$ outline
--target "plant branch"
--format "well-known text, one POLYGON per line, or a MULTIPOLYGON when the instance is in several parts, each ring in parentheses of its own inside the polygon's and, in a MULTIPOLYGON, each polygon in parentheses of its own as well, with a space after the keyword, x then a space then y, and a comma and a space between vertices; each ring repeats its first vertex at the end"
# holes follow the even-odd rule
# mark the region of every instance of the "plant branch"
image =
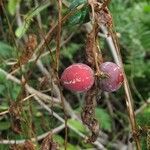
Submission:
MULTIPOLYGON (((31 87, 27 84, 26 83, 25 87, 27 91, 31 94, 35 94, 36 95, 40 98, 45 101, 47 100, 48 101, 53 101, 55 103, 60 103, 60 100, 54 97, 49 96, 38 91, 31 87)), ((20 85, 21 85, 21 81, 17 78, 7 72, 1 68, 0 67, 0 72, 5 75, 5 76, 7 79, 12 81, 20 85)))
MULTIPOLYGON (((58 115, 58 114, 53 111, 43 102, 37 97, 35 97, 37 102, 46 110, 56 118, 63 123, 65 123, 65 120, 58 115)), ((78 130, 68 123, 67 122, 67 126, 76 133, 80 136, 84 138, 85 138, 85 135, 78 131, 78 130)), ((106 150, 102 144, 97 141, 96 140, 93 144, 99 147, 100 149, 105 150, 106 150)))
MULTIPOLYGON (((35 141, 38 140, 39 141, 43 139, 50 133, 55 134, 59 132, 64 129, 65 125, 63 124, 53 129, 51 130, 53 131, 49 131, 38 136, 37 136, 36 140, 35 138, 31 138, 31 141, 35 141)), ((24 139, 22 140, 0 140, 0 144, 21 144, 27 142, 25 141, 29 139, 24 139)))
MULTIPOLYGON (((139 150, 141 150, 140 143, 140 141, 138 137, 136 136, 134 136, 135 135, 137 131, 137 125, 136 123, 134 110, 133 105, 133 100, 129 85, 124 69, 121 56, 119 47, 117 46, 119 46, 117 42, 118 42, 116 38, 115 40, 112 34, 114 33, 112 33, 111 32, 111 36, 107 36, 106 40, 109 46, 112 53, 114 59, 116 63, 117 64, 121 67, 124 75, 124 88, 126 96, 126 103, 127 109, 129 116, 132 132, 132 134, 133 134, 137 148, 139 150)), ((108 33, 107 28, 103 26, 101 26, 101 28, 102 30, 105 35, 109 35, 110 33, 108 33)))
MULTIPOLYGON (((36 94, 32 94, 28 96, 21 101, 22 102, 24 102, 28 100, 36 94)), ((8 111, 10 110, 5 110, 7 111, 0 112, 0 116, 4 115, 10 112, 8 111)))

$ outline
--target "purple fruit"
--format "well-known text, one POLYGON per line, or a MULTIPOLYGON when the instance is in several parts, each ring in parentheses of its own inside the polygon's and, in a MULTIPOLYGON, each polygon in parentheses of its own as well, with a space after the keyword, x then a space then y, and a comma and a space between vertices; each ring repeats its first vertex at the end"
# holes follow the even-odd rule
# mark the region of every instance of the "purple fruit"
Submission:
POLYGON ((100 85, 100 86, 103 91, 112 92, 116 91, 117 90, 121 87, 122 84, 124 79, 122 71, 120 67, 116 64, 112 62, 104 62, 106 63, 102 63, 100 67, 100 69, 106 76, 103 78, 101 78, 100 85))

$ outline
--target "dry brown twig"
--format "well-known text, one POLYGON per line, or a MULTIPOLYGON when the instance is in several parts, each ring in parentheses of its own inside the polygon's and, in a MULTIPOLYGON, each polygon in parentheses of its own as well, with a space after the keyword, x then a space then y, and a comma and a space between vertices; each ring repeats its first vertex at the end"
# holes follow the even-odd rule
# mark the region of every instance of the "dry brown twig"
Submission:
POLYGON ((124 86, 126 97, 126 105, 130 121, 130 125, 131 125, 132 132, 136 145, 137 149, 140 150, 141 150, 140 142, 139 137, 136 136, 137 126, 135 118, 135 115, 133 105, 133 100, 129 85, 126 75, 124 71, 124 69, 121 56, 120 51, 119 45, 116 43, 118 42, 116 38, 117 38, 115 34, 115 38, 114 35, 115 33, 112 32, 112 28, 111 30, 106 28, 105 26, 101 26, 101 28, 104 34, 108 36, 107 37, 106 40, 109 46, 115 61, 119 66, 121 66, 122 69, 124 74, 124 86))

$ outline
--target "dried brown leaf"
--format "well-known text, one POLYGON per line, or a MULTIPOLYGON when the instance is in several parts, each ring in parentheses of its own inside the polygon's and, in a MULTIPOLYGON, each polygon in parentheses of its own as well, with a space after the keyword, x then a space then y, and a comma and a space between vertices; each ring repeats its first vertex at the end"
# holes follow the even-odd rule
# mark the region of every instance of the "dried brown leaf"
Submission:
POLYGON ((30 36, 29 34, 28 40, 25 45, 26 45, 26 47, 24 51, 23 52, 23 53, 19 58, 17 63, 13 66, 13 70, 14 70, 21 66, 22 65, 26 64, 32 57, 32 56, 37 45, 37 40, 36 35, 32 34, 30 36))
POLYGON ((86 126, 87 124, 87 126, 92 133, 92 135, 88 137, 87 142, 91 142, 90 143, 95 141, 97 139, 99 132, 99 124, 97 120, 95 119, 95 115, 96 99, 96 93, 95 86, 93 86, 93 88, 88 91, 87 92, 85 98, 85 102, 81 116, 82 120, 82 121, 86 126))

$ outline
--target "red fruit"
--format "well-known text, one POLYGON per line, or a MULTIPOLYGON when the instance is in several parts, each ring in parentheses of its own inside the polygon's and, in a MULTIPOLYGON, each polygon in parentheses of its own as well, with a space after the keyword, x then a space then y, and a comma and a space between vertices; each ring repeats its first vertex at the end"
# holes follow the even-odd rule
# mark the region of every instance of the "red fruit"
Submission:
POLYGON ((61 82, 64 86, 66 88, 72 91, 80 92, 84 92, 90 89, 92 86, 94 82, 94 73, 92 69, 88 66, 84 64, 80 63, 76 63, 78 64, 74 64, 65 69, 61 76, 61 82))
POLYGON ((120 67, 116 64, 112 62, 104 62, 106 63, 102 63, 100 67, 100 70, 106 74, 106 77, 101 79, 100 85, 102 90, 105 91, 109 92, 113 92, 119 89, 121 86, 123 82, 124 78, 123 79, 123 74, 120 67))

